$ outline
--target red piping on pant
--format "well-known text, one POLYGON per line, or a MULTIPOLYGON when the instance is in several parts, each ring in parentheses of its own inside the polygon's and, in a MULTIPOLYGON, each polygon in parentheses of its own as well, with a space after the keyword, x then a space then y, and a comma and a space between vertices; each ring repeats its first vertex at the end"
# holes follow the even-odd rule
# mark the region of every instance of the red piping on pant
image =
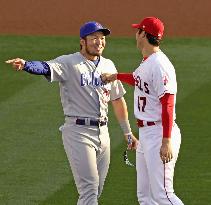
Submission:
POLYGON ((164 164, 164 187, 167 198, 171 205, 174 205, 170 199, 167 192, 166 188, 165 179, 166 178, 165 175, 165 162, 164 164))

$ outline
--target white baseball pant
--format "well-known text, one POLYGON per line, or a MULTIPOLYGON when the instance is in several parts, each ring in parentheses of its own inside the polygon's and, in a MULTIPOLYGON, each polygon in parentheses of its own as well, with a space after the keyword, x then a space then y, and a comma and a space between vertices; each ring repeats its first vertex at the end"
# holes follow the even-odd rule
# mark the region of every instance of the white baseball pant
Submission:
POLYGON ((172 129, 172 133, 171 137, 172 139, 173 159, 168 163, 164 165, 160 157, 160 150, 162 142, 163 130, 161 122, 159 122, 152 126, 148 126, 139 128, 139 144, 136 153, 136 159, 137 181, 137 194, 138 200, 141 205, 183 205, 182 201, 174 194, 173 183, 174 170, 180 147, 181 139, 180 129, 178 127, 175 123, 172 129))

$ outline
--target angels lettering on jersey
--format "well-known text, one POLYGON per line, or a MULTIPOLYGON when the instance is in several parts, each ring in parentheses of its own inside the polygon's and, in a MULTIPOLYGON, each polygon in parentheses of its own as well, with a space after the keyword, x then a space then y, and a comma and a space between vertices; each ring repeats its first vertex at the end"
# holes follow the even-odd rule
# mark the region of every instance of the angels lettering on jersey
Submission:
POLYGON ((141 91, 145 92, 147 94, 151 93, 149 92, 148 83, 144 82, 141 78, 140 76, 136 76, 135 79, 135 87, 136 85, 139 89, 141 91))

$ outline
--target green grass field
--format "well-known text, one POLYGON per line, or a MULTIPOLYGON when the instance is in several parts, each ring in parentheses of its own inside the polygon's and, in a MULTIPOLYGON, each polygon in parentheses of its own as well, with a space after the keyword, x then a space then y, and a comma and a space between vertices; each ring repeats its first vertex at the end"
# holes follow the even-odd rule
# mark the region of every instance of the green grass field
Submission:
MULTIPOLYGON (((78 37, 54 37, 0 36, 0 205, 75 205, 77 200, 77 194, 66 156, 64 152, 60 133, 58 129, 63 122, 63 115, 60 102, 58 84, 49 84, 43 77, 30 75, 23 72, 16 72, 9 66, 4 63, 5 60, 16 57, 20 57, 30 60, 48 60, 60 55, 74 52, 79 49, 78 37)), ((211 39, 201 39, 197 38, 185 39, 173 39, 163 41, 162 49, 169 57, 175 66, 178 84, 177 107, 177 120, 182 132, 182 144, 179 159, 176 166, 174 183, 176 192, 186 205, 211 205, 210 189, 211 185, 211 139, 210 135, 211 115, 210 103, 211 99, 211 62, 210 58, 211 48, 211 39)), ((110 129, 112 153, 110 170, 100 202, 101 205, 138 205, 136 197, 136 174, 134 169, 125 166, 122 159, 122 153, 125 148, 122 133, 112 113, 112 107, 109 114, 110 120, 110 129)), ((120 72, 131 72, 139 65, 141 58, 136 48, 135 40, 128 38, 108 38, 104 56, 112 59, 120 72)), ((125 97, 128 104, 130 118, 133 130, 137 134, 137 130, 133 116, 133 88, 125 86, 127 93, 125 97)))

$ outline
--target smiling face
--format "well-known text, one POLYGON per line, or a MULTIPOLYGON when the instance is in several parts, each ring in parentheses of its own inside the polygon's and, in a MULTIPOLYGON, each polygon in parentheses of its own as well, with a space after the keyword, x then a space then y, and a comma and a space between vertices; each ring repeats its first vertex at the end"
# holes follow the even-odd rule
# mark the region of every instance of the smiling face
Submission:
POLYGON ((104 36, 103 32, 96 32, 87 36, 83 39, 80 40, 80 43, 82 47, 81 52, 86 58, 90 60, 94 60, 98 58, 97 57, 102 55, 104 49, 106 44, 105 38, 105 34, 104 36))

